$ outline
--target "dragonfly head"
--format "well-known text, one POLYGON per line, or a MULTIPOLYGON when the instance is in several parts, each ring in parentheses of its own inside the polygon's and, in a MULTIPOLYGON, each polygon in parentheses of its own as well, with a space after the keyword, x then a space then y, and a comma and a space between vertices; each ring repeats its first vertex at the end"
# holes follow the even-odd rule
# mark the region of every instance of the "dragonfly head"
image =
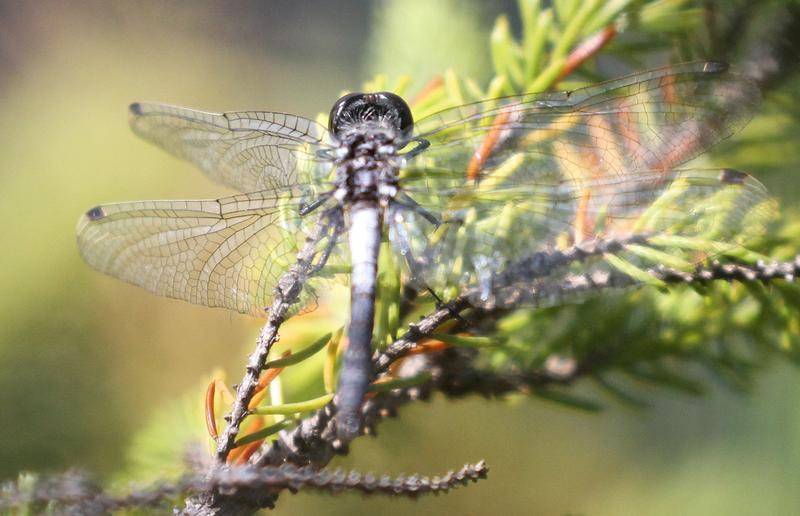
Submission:
POLYGON ((334 105, 331 111, 329 121, 329 130, 339 142, 347 141, 349 136, 355 133, 364 133, 365 129, 369 129, 377 134, 381 134, 401 147, 411 138, 413 129, 413 118, 408 104, 399 96, 390 92, 379 92, 375 93, 351 93, 340 98, 334 105))

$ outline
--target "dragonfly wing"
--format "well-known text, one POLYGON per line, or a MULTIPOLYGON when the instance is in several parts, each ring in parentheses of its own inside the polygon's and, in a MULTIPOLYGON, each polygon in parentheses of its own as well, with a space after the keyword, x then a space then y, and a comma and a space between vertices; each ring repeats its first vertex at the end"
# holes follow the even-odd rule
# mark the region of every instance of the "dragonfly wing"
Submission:
POLYGON ((284 188, 307 182, 317 172, 324 178, 325 166, 321 172, 318 166, 328 161, 319 157, 316 151, 325 147, 328 136, 327 130, 312 120, 289 114, 259 111, 216 113, 203 112, 169 105, 135 103, 130 105, 130 125, 136 134, 180 158, 193 162, 211 178, 241 191, 249 192, 284 188))
POLYGON ((571 177, 606 175, 624 176, 650 170, 670 170, 698 155, 745 125, 760 101, 759 90, 752 80, 731 72, 724 63, 701 62, 671 66, 636 74, 569 92, 529 94, 481 102, 449 109, 422 119, 416 125, 419 136, 431 141, 431 148, 410 164, 409 171, 435 169, 461 171, 461 177, 480 178, 492 175, 492 171, 520 152, 525 152, 526 164, 516 170, 517 182, 530 181, 542 174, 556 171, 571 177))
MULTIPOLYGON (((725 170, 698 170, 644 171, 623 179, 611 177, 563 181, 547 181, 481 190, 479 185, 473 189, 445 193, 450 199, 449 207, 438 213, 440 223, 438 227, 417 211, 405 207, 395 210, 389 237, 401 253, 413 257, 412 269, 425 286, 445 290, 453 286, 489 289, 502 276, 509 285, 527 281, 540 282, 551 274, 563 274, 563 266, 539 273, 534 277, 508 277, 515 270, 522 270, 530 276, 529 269, 515 269, 518 264, 540 253, 562 252, 574 246, 593 247, 612 241, 628 243, 615 250, 617 256, 636 267, 682 264, 689 267, 708 256, 727 252, 761 234, 776 210, 762 184, 744 172, 725 170)), ((608 263, 584 264, 576 272, 609 270, 608 263)), ((602 263, 603 253, 596 257, 602 263)))
MULTIPOLYGON (((723 63, 706 62, 677 65, 636 74, 570 92, 519 95, 448 109, 418 121, 418 135, 431 143, 429 149, 410 160, 401 177, 402 190, 422 208, 396 210, 395 245, 415 260, 418 275, 430 286, 490 284, 505 267, 537 252, 551 252, 593 242, 627 238, 636 233, 708 238, 734 243, 763 228, 764 214, 772 211, 765 191, 757 181, 740 172, 676 170, 677 166, 702 152, 746 124, 761 96, 751 80, 730 72, 723 63), (437 229, 429 222, 437 218, 443 222, 437 229)), ((688 251, 682 256, 692 262, 696 258, 688 251)))
MULTIPOLYGON (((295 262, 295 256, 305 241, 304 223, 328 223, 317 215, 326 212, 323 206, 305 218, 315 218, 311 221, 299 219, 297 199, 288 191, 267 191, 211 200, 181 201, 147 201, 102 205, 91 209, 80 219, 77 230, 78 247, 83 257, 93 268, 142 287, 153 293, 206 306, 223 307, 243 313, 263 316, 279 277, 295 262)), ((332 232, 318 242, 320 256, 329 247, 337 247, 332 232)))

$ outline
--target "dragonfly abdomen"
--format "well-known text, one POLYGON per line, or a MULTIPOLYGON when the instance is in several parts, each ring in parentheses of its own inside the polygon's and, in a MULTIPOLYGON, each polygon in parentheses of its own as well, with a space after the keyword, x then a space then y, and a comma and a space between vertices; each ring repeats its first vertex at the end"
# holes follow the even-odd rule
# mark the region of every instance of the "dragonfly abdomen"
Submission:
POLYGON ((350 206, 350 217, 349 240, 352 267, 351 278, 351 317, 348 335, 348 343, 340 376, 337 394, 338 399, 337 432, 340 439, 346 443, 359 434, 361 423, 361 415, 360 410, 363 397, 371 380, 371 345, 375 311, 375 306, 377 267, 382 225, 382 211, 377 198, 358 200, 350 206))

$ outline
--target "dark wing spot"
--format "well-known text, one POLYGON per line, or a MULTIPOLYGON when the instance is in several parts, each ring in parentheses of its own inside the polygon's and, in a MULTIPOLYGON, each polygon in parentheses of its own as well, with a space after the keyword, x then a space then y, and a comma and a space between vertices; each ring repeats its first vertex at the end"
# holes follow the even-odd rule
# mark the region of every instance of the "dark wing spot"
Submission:
POLYGON ((86 212, 86 216, 89 220, 94 221, 99 220, 105 217, 106 215, 102 207, 100 206, 96 206, 86 212))
POLYGON ((727 71, 729 67, 728 63, 715 61, 709 61, 704 64, 703 72, 713 73, 717 73, 727 71))
POLYGON ((129 112, 133 115, 138 116, 142 114, 141 104, 137 102, 135 102, 130 104, 129 108, 129 112))
POLYGON ((731 169, 723 169, 720 173, 719 177, 719 181, 726 184, 744 184, 745 180, 748 178, 748 174, 737 170, 731 169))

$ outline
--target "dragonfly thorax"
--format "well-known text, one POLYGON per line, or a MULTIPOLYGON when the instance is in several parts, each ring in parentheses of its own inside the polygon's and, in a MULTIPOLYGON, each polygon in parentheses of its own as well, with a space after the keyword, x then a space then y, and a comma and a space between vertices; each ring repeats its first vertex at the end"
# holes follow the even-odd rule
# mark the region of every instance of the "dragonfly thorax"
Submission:
POLYGON ((338 170, 338 187, 334 196, 342 203, 366 199, 386 201, 397 193, 397 175, 401 161, 398 157, 398 151, 408 143, 413 129, 413 119, 408 105, 397 95, 387 92, 373 93, 353 93, 340 98, 331 110, 329 128, 338 144, 335 163, 338 170))
POLYGON ((335 197, 342 203, 366 199, 385 202, 396 194, 398 181, 399 162, 395 145, 378 139, 350 146, 343 145, 340 149, 342 157, 336 161, 338 182, 335 197))

